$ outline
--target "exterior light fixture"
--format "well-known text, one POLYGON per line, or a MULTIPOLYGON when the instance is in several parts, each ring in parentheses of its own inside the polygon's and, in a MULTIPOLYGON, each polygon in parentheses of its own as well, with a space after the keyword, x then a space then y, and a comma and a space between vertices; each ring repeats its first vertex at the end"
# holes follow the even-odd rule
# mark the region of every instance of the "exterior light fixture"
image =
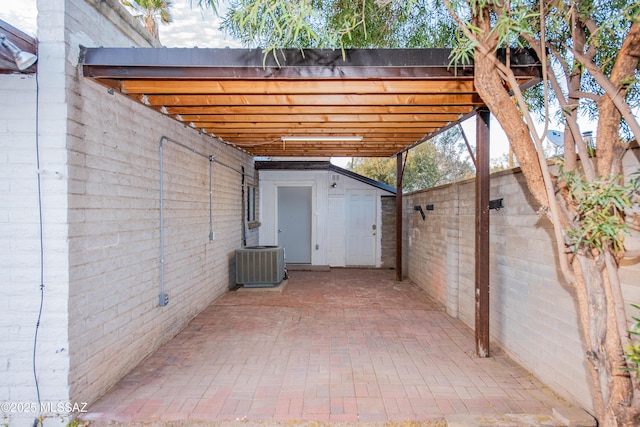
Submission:
POLYGON ((498 199, 490 200, 489 207, 489 209, 494 209, 497 211, 498 211, 503 208, 504 208, 503 199, 504 198, 500 198, 498 199))
POLYGON ((284 136, 280 138, 284 142, 333 142, 331 141, 340 142, 361 142, 364 138, 361 136, 284 136))
POLYGON ((38 60, 37 56, 31 53, 22 50, 9 40, 4 33, 0 33, 0 38, 2 46, 6 48, 11 53, 15 63, 19 71, 23 71, 27 69, 33 65, 38 60))

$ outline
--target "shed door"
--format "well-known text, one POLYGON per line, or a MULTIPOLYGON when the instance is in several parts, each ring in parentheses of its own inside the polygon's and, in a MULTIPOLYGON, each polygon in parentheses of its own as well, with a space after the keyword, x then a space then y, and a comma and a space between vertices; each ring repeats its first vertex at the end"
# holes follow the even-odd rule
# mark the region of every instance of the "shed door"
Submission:
POLYGON ((346 262, 345 255, 346 230, 345 223, 345 200, 344 196, 329 196, 329 203, 328 208, 329 214, 327 222, 328 250, 328 264, 333 267, 344 267, 346 262))
POLYGON ((311 258, 312 200, 312 187, 290 187, 278 186, 277 191, 278 223, 278 244, 285 248, 286 263, 301 264, 311 264, 311 258))
POLYGON ((354 266, 375 266, 377 233, 376 216, 376 192, 371 190, 358 190, 356 191, 347 191, 346 210, 346 228, 347 232, 346 239, 346 264, 354 266))

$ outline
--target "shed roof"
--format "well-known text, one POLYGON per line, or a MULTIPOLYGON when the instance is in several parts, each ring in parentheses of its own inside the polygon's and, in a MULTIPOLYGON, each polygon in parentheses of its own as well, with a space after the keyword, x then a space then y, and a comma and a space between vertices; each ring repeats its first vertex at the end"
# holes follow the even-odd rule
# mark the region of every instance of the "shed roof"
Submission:
MULTIPOLYGON (((380 157, 391 156, 420 141, 428 138, 473 114, 483 103, 476 91, 473 80, 473 65, 451 64, 449 49, 356 49, 343 52, 339 50, 278 50, 275 57, 257 49, 114 48, 85 48, 81 60, 84 75, 162 113, 257 156, 339 156, 380 157)), ((509 61, 522 87, 538 83, 541 73, 538 58, 530 50, 512 51, 509 61)))
POLYGON ((255 164, 256 169, 261 170, 324 170, 340 174, 384 191, 394 194, 396 194, 396 188, 382 182, 372 179, 349 170, 345 169, 333 164, 329 161, 257 161, 255 164))

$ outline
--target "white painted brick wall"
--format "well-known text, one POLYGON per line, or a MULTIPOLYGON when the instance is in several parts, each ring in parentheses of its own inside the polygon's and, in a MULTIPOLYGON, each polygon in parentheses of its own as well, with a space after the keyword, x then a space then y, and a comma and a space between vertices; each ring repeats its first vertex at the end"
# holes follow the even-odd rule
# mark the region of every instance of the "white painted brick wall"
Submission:
MULTIPOLYGON (((55 57, 55 39, 62 38, 63 28, 52 26, 51 21, 41 19, 40 26, 44 35, 40 38, 38 70, 47 76, 39 86, 40 137, 36 140, 36 76, 12 75, 0 75, 0 182, 0 260, 0 300, 0 328, 3 344, 0 348, 0 401, 36 403, 37 399, 32 360, 34 338, 40 299, 40 256, 36 153, 36 141, 39 146, 43 215, 44 259, 43 267, 44 301, 36 357, 40 396, 43 401, 68 401, 68 382, 67 295, 68 273, 65 162, 66 164, 65 137, 64 71, 55 57)), ((11 425, 31 424, 35 414, 2 414, 11 425)), ((52 18, 61 6, 61 2, 49 2, 48 9, 52 18)))
MULTIPOLYGON (((71 366, 70 377, 70 398, 74 401, 93 401, 142 360, 179 331, 193 317, 228 289, 235 249, 241 246, 241 175, 217 163, 213 164, 213 216, 215 241, 209 242, 209 161, 171 142, 163 142, 165 259, 165 292, 169 294, 169 305, 158 308, 160 284, 159 197, 159 140, 164 135, 237 169, 244 166, 248 174, 254 173, 250 156, 207 137, 122 96, 108 94, 107 89, 81 77, 75 69, 70 67, 67 81, 69 110, 68 124, 70 277, 69 328, 71 366)), ((96 45, 127 46, 132 44, 90 5, 81 0, 67 1, 72 18, 66 20, 70 52, 79 34, 96 45)), ((249 245, 257 243, 257 230, 248 232, 249 245)))
MULTIPOLYGON (((241 175, 215 162, 214 167, 214 242, 209 241, 209 161, 169 143, 165 143, 165 214, 166 246, 165 287, 170 297, 169 305, 159 309, 159 139, 164 134, 237 169, 244 166, 250 176, 255 173, 251 157, 118 95, 109 95, 106 89, 82 77, 76 66, 80 43, 87 46, 132 46, 131 37, 140 40, 128 22, 125 31, 118 31, 117 0, 40 0, 38 4, 40 153, 42 161, 45 258, 45 302, 38 349, 38 373, 43 401, 94 401, 141 360, 178 332, 190 319, 228 289, 233 265, 234 250, 241 245, 241 175)), ((31 355, 39 296, 39 261, 35 153, 35 77, 0 76, 0 275, 0 339, 0 400, 35 402, 31 355)), ((33 416, 12 416, 11 425, 29 424, 33 416)), ((257 244, 258 229, 247 231, 248 244, 257 244)))
POLYGON ((74 400, 93 401, 163 342, 174 335, 195 315, 229 288, 229 267, 236 249, 241 244, 241 175, 217 163, 213 164, 214 190, 214 242, 209 242, 209 161, 171 142, 163 142, 165 259, 165 291, 170 295, 169 306, 158 308, 160 279, 159 204, 159 140, 163 134, 202 153, 215 155, 217 159, 238 169, 243 165, 249 171, 253 170, 249 156, 222 144, 119 95, 109 95, 105 89, 92 82, 81 79, 75 84, 76 95, 69 99, 73 111, 82 111, 83 115, 72 118, 83 125, 83 136, 68 138, 73 160, 69 173, 70 180, 78 183, 69 194, 71 263, 70 300, 71 394, 74 400))
MULTIPOLYGON (((587 375, 574 301, 570 289, 562 285, 558 269, 550 224, 536 215, 537 205, 527 190, 523 174, 507 171, 491 176, 491 199, 504 198, 505 209, 490 212, 490 269, 491 338, 512 357, 554 389, 588 408, 591 404, 587 375)), ((423 288, 452 314, 457 316, 472 329, 475 323, 474 273, 474 197, 474 181, 466 182, 412 193, 404 197, 404 225, 407 238, 403 241, 405 265, 404 270, 410 279, 423 288), (412 206, 434 204, 434 211, 425 211, 426 222, 412 206)), ((626 303, 640 303, 640 283, 637 279, 640 269, 638 261, 624 260, 620 272, 626 303)), ((626 176, 639 170, 638 149, 624 157, 626 176)))

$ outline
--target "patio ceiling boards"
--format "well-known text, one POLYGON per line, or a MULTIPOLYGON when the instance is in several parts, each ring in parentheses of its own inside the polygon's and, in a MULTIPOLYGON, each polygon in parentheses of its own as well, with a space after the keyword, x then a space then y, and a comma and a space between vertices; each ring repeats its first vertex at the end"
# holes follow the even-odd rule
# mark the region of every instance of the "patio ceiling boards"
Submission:
MULTIPOLYGON (((110 48, 85 48, 81 60, 84 75, 160 112, 257 156, 334 156, 389 157, 471 114, 483 104, 473 85, 473 66, 450 66, 449 49, 403 49, 347 50, 344 58, 340 50, 301 50, 290 49, 278 51, 278 62, 258 49, 110 48), (309 137, 284 141, 282 137, 309 137)), ((512 53, 510 61, 522 86, 529 86, 541 80, 538 59, 529 50, 512 53)))

